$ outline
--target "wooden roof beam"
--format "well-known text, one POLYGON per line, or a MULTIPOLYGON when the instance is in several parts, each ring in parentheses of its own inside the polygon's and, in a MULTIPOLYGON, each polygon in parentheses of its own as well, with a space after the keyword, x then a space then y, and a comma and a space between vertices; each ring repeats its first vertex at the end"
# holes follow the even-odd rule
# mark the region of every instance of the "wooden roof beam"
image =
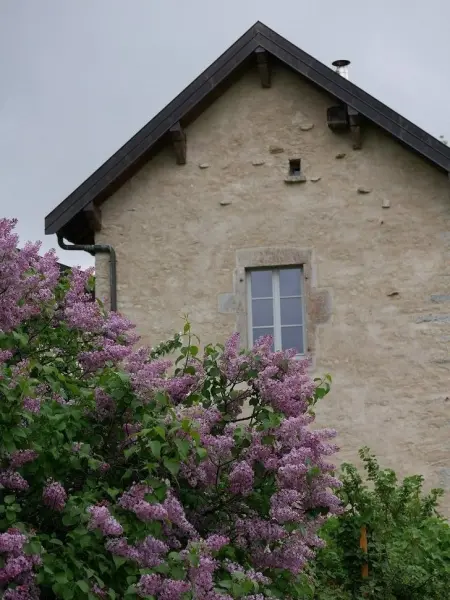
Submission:
POLYGON ((169 132, 173 148, 174 148, 176 158, 176 162, 178 165, 182 165, 186 164, 186 134, 179 121, 171 127, 169 132))
POLYGON ((255 51, 256 59, 262 87, 265 88, 271 88, 271 70, 270 66, 269 55, 267 51, 261 47, 257 47, 255 51))
POLYGON ((90 228, 93 232, 97 232, 101 231, 101 213, 100 208, 91 202, 81 211, 85 214, 87 222, 90 228))
POLYGON ((347 110, 349 122, 350 132, 352 141, 353 149, 358 150, 362 148, 361 127, 361 119, 360 114, 356 110, 349 106, 347 106, 347 110))

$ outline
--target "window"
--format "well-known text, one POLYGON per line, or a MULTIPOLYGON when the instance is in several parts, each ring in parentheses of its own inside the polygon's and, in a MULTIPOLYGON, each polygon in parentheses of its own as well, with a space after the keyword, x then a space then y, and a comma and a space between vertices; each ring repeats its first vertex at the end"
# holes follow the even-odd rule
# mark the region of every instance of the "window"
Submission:
POLYGON ((289 162, 289 176, 299 176, 301 173, 301 159, 290 159, 289 162))
POLYGON ((300 356, 305 353, 304 295, 303 288, 303 271, 301 267, 287 267, 272 269, 256 269, 248 271, 247 275, 248 297, 248 321, 250 346, 263 335, 272 335, 274 342, 273 347, 275 351, 295 348, 300 356))

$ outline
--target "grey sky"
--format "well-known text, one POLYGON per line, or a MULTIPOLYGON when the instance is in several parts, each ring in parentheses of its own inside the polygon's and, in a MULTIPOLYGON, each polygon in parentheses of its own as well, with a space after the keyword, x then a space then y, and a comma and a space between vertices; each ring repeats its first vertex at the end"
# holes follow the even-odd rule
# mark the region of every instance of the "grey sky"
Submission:
MULTIPOLYGON (((260 20, 326 64, 337 58, 351 58, 350 77, 355 83, 435 136, 450 135, 448 108, 450 89, 448 66, 450 55, 450 4, 448 0, 429 0, 415 3, 409 0, 228 0, 5 0, 0 0, 0 216, 18 217, 21 241, 43 239, 45 249, 56 246, 56 238, 44 236, 44 217, 50 211, 256 21, 260 20)), ((68 264, 92 264, 88 254, 59 251, 60 259, 68 264)))

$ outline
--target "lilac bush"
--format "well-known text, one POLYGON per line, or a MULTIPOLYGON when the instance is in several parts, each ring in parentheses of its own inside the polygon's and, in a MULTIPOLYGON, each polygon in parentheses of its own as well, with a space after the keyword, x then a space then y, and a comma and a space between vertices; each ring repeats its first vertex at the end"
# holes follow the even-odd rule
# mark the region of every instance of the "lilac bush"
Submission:
POLYGON ((294 360, 294 352, 271 352, 271 339, 262 337, 251 351, 239 351, 239 336, 234 333, 224 346, 207 345, 201 352, 186 322, 183 333, 152 349, 140 348, 131 323, 120 315, 106 311, 100 302, 91 300, 92 272, 75 269, 61 277, 53 251, 39 257, 39 244, 29 244, 18 253, 14 221, 0 220, 0 595, 7 599, 56 598, 151 598, 161 600, 216 600, 302 597, 302 571, 323 543, 316 533, 328 515, 340 513, 340 505, 332 490, 340 486, 329 458, 335 451, 334 430, 312 430, 314 403, 329 390, 329 380, 311 381, 306 361, 294 360))

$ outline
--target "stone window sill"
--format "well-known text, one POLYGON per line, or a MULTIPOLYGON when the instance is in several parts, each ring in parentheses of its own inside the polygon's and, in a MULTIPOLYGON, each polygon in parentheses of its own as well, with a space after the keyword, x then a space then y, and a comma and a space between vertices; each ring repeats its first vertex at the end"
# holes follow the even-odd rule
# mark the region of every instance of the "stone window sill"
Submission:
POLYGON ((306 176, 302 174, 298 175, 291 175, 287 176, 284 180, 284 182, 289 184, 306 182, 306 176))

